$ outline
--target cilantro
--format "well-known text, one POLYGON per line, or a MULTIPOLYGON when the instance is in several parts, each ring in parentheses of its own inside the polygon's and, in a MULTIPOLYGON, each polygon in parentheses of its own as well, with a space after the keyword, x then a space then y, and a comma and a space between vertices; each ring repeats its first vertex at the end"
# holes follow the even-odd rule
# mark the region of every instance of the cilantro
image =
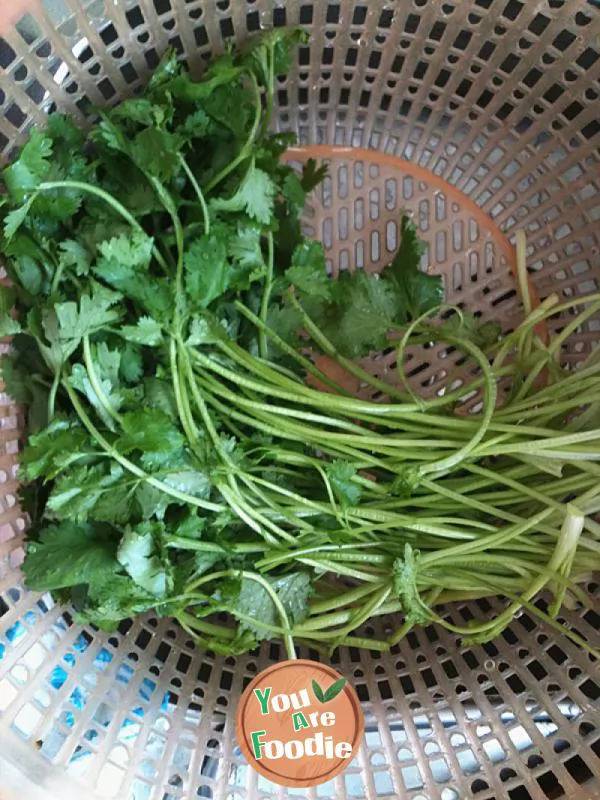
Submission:
POLYGON ((257 167, 252 163, 235 194, 228 199, 213 200, 211 206, 216 211, 244 211, 252 218, 264 225, 268 225, 272 219, 274 207, 274 199, 277 187, 267 173, 257 167))
POLYGON ((108 264, 128 268, 147 268, 151 258, 153 246, 153 239, 141 232, 135 231, 129 235, 121 234, 99 244, 98 250, 108 264))
POLYGON ((169 472, 163 479, 165 484, 179 491, 184 492, 199 497, 207 497, 210 491, 211 482, 208 476, 204 472, 193 469, 188 469, 184 470, 169 472))
POLYGON ((9 244, 29 214, 34 201, 38 196, 34 194, 21 206, 7 213, 4 218, 3 229, 5 238, 9 244))
POLYGON ((326 467, 326 472, 336 497, 344 509, 346 508, 358 505, 361 495, 361 487, 357 483, 353 483, 352 479, 356 476, 357 472, 355 468, 350 464, 346 462, 336 460, 326 467))
MULTIPOLYGON (((276 607, 268 591, 259 583, 249 578, 244 577, 241 581, 238 593, 227 606, 234 615, 238 612, 246 617, 242 623, 242 627, 253 632, 258 641, 273 638, 266 626, 281 626, 281 620, 276 607), (247 617, 260 621, 263 625, 253 624, 247 617)), ((272 587, 282 604, 291 624, 297 624, 303 621, 307 612, 307 603, 310 593, 311 580, 307 573, 300 572, 291 574, 279 579, 270 581, 272 587)))
POLYGON ((116 548, 105 538, 101 527, 65 521, 59 525, 52 524, 45 528, 38 541, 30 541, 27 546, 27 556, 22 568, 29 586, 33 591, 44 592, 87 583, 113 573, 118 566, 115 557, 116 548))
POLYGON ((352 274, 345 272, 340 275, 334 288, 335 300, 325 311, 324 329, 340 353, 352 357, 363 355, 371 351, 384 349, 387 345, 387 335, 395 320, 396 305, 394 295, 387 283, 375 275, 367 275, 361 269, 352 274))
MULTIPOLYGON (((584 435, 564 442, 561 431, 580 410, 570 393, 577 375, 568 373, 556 421, 545 396, 538 405, 531 382, 542 373, 562 382, 563 371, 528 333, 509 342, 502 367, 520 404, 493 427, 498 327, 464 312, 420 322, 411 341, 444 342, 476 360, 484 410, 479 416, 453 414, 458 393, 435 390, 435 400, 417 403, 384 378, 392 360, 381 359, 382 371, 371 376, 357 359, 393 355, 408 324, 442 303, 442 279, 423 271, 424 246, 412 221, 402 217, 399 250, 378 276, 356 269, 330 278, 324 246, 303 235, 305 200, 326 176, 328 166, 309 159, 299 171, 285 163, 284 153, 296 142, 293 133, 272 133, 278 74, 287 70, 306 32, 276 28, 210 61, 200 81, 193 79, 173 51, 166 54, 142 92, 117 106, 99 111, 86 130, 54 113, 1 172, 0 234, 10 287, 0 287, 0 336, 14 337, 1 366, 5 388, 26 410, 20 471, 22 508, 31 521, 23 570, 30 589, 54 592, 56 602, 72 602, 76 620, 113 631, 124 617, 146 612, 174 616, 201 646, 229 656, 282 633, 289 655, 296 637, 319 646, 346 643, 385 649, 389 643, 356 638, 351 629, 400 602, 410 623, 433 618, 423 598, 482 594, 496 579, 524 597, 548 571, 558 515, 539 517, 535 499, 558 455, 572 493, 592 496, 595 475, 577 468, 593 451, 595 413, 583 410, 584 435), (500 522, 522 525, 533 520, 524 537, 511 534, 511 559, 489 534, 500 522), (532 433, 538 408, 545 437, 540 444, 532 433), (512 475, 508 490, 501 480, 504 462, 512 475), (487 574, 483 572, 487 549, 495 551, 487 574), (362 399, 347 396, 348 377, 362 399), (497 444, 503 457, 488 467, 497 444), (515 474, 528 491, 519 492, 515 474)), ((591 549, 583 561, 573 548, 559 593, 593 568, 591 549)), ((329 702, 344 688, 342 682, 312 688, 320 702, 329 702)), ((584 399, 592 394, 593 370, 585 370, 584 399)))
POLYGON ((84 428, 76 420, 55 417, 43 431, 29 437, 28 447, 24 451, 21 457, 21 469, 25 478, 30 481, 43 476, 53 478, 63 470, 81 459, 86 453, 90 454, 95 452, 94 445, 84 428))
POLYGON ((228 248, 230 257, 242 267, 249 268, 259 273, 265 268, 265 264, 261 246, 261 228, 253 225, 238 225, 236 233, 229 240, 228 248))
POLYGON ((419 556, 407 542, 404 549, 404 558, 396 560, 394 564, 394 583, 396 592, 401 602, 406 621, 415 624, 425 624, 431 620, 431 613, 421 598, 417 585, 419 556))
POLYGON ((135 451, 140 451, 142 464, 149 470, 159 469, 164 466, 174 466, 182 463, 185 441, 183 436, 164 411, 158 408, 143 408, 124 414, 121 419, 122 435, 116 440, 115 445, 118 451, 124 454, 129 454, 135 451))
POLYGON ((441 324, 436 327, 436 335, 442 338, 446 336, 453 338, 466 338, 479 347, 485 349, 491 346, 498 340, 501 333, 501 326, 495 321, 482 321, 476 316, 469 312, 462 311, 458 313, 454 313, 441 324))
POLYGON ((286 278, 301 292, 310 296, 325 299, 329 299, 331 295, 332 284, 327 274, 324 249, 320 242, 310 241, 304 241, 296 248, 292 256, 292 265, 286 272, 286 278))
POLYGON ((327 164, 323 164, 317 168, 317 162, 312 158, 307 160, 302 169, 301 184, 306 194, 312 191, 324 180, 328 173, 328 168, 327 164))
POLYGON ((419 239, 416 226, 406 215, 402 217, 400 229, 400 246, 393 260, 381 273, 381 277, 393 290, 399 318, 403 321, 416 318, 439 305, 443 300, 443 285, 440 277, 424 273, 419 267, 421 258, 425 251, 425 244, 419 239))
POLYGON ((139 586, 150 594, 158 598, 164 597, 169 589, 169 585, 172 579, 165 564, 157 549, 157 544, 160 540, 163 528, 162 523, 156 522, 146 522, 141 524, 135 529, 128 530, 124 535, 117 552, 117 559, 131 577, 139 586))
POLYGON ((38 188, 40 184, 47 176, 51 168, 51 158, 53 150, 53 143, 51 138, 45 133, 34 127, 27 142, 14 162, 4 169, 2 176, 3 181, 10 195, 15 201, 22 203, 38 188))
POLYGON ((88 586, 82 603, 78 605, 75 595, 73 599, 75 607, 75 620, 81 623, 90 623, 108 632, 114 632, 122 620, 133 615, 144 613, 152 609, 156 602, 156 598, 136 583, 128 575, 105 571, 104 575, 93 578, 88 586))
POLYGON ((186 288, 191 301, 202 307, 206 307, 225 292, 229 287, 233 272, 227 257, 227 232, 222 228, 195 241, 186 252, 184 259, 184 267, 186 274, 186 288))
MULTIPOLYGON (((122 396, 117 388, 118 383, 113 384, 110 377, 99 378, 100 397, 92 384, 88 373, 84 365, 77 363, 72 366, 69 382, 71 386, 86 396, 89 401, 109 429, 114 430, 115 426, 111 415, 105 407, 105 399, 114 411, 118 411, 122 403, 122 396)), ((117 352, 117 371, 120 361, 119 355, 117 352)))
POLYGON ((66 268, 73 267, 77 276, 83 276, 88 274, 91 266, 91 257, 87 248, 79 242, 75 240, 66 240, 60 243, 59 248, 61 252, 59 258, 59 265, 66 268))
POLYGON ((17 320, 12 318, 13 307, 15 299, 15 295, 13 290, 6 286, 0 284, 0 338, 14 335, 20 331, 20 325, 17 320))
POLYGON ((150 317, 146 316, 141 316, 138 320, 136 325, 129 325, 123 326, 120 330, 121 335, 125 338, 138 344, 155 347, 162 343, 163 339, 161 326, 157 321, 150 317))
POLYGON ((172 179, 180 168, 178 153, 182 143, 180 137, 166 131, 153 128, 147 128, 136 136, 129 149, 133 160, 141 170, 161 181, 168 181, 172 179))
POLYGON ((47 512, 50 517, 61 519, 73 519, 81 522, 92 516, 97 521, 123 523, 129 518, 131 498, 134 486, 128 481, 124 480, 125 474, 122 467, 115 465, 106 470, 105 465, 99 464, 91 467, 82 466, 66 471, 58 477, 50 493, 47 505, 47 512))

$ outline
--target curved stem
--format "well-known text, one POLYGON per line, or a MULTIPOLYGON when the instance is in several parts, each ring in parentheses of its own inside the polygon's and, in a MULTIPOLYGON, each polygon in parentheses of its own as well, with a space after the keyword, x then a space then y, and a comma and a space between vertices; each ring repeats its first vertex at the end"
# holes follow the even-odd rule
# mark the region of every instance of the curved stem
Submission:
POLYGON ((284 637, 284 641, 289 659, 296 659, 297 657, 291 632, 291 625, 286 611, 277 594, 273 588, 264 577, 254 573, 243 571, 242 576, 258 583, 267 591, 279 614, 285 630, 287 631, 284 637))
POLYGON ((263 576, 247 571, 225 570, 221 570, 202 577, 191 584, 188 588, 188 592, 193 592, 200 586, 224 578, 240 576, 247 579, 252 580, 260 584, 268 594, 278 612, 286 632, 285 637, 286 648, 290 659, 296 659, 296 654, 291 633, 291 626, 287 613, 275 591, 269 583, 263 576))
POLYGON ((83 350, 84 362, 91 385, 100 403, 108 415, 120 425, 122 422, 122 418, 119 413, 115 410, 106 395, 95 370, 90 346, 89 335, 83 336, 83 350))
POLYGON ((208 184, 206 188, 206 192, 210 192, 244 161, 248 158, 251 154, 255 139, 260 127, 262 115, 262 104, 260 88, 254 74, 250 73, 255 103, 255 118, 249 135, 245 143, 235 159, 218 173, 208 184))
POLYGON ((173 488, 149 475, 115 450, 96 428, 82 406, 75 392, 65 379, 63 385, 79 418, 92 437, 105 452, 127 470, 160 491, 181 501, 205 510, 220 512, 224 510, 224 506, 204 500, 173 488))
POLYGON ((284 353, 292 358, 305 369, 307 373, 311 374, 324 384, 336 392, 343 395, 353 396, 350 392, 335 382, 319 369, 308 359, 301 355, 297 350, 282 339, 274 330, 264 323, 262 319, 256 315, 239 301, 235 301, 234 304, 237 310, 258 328, 265 336, 273 341, 284 353))
MULTIPOLYGON (((406 402, 406 393, 402 392, 392 385, 373 376, 353 361, 341 355, 335 347, 312 320, 292 292, 288 292, 288 297, 293 305, 301 314, 304 327, 311 337, 327 356, 331 357, 343 367, 346 372, 360 380, 365 382, 392 398, 406 402)), ((373 406, 378 405, 373 402, 373 406)))
POLYGON ((204 220, 204 231, 205 235, 209 235, 210 231, 210 220, 209 213, 205 198, 201 189, 193 173, 181 152, 178 156, 181 165, 193 187, 203 212, 204 220))
MULTIPOLYGON (((98 196, 108 204, 124 219, 135 229, 145 234, 143 227, 122 204, 111 195, 97 186, 78 181, 52 181, 39 184, 38 191, 48 191, 54 189, 73 189, 89 193, 98 196)), ((156 246, 153 246, 152 251, 155 258, 166 274, 169 274, 169 268, 164 258, 156 246)))
MULTIPOLYGON (((260 321, 266 326, 268 314, 273 280, 274 258, 274 241, 272 231, 267 234, 268 257, 267 258, 267 271, 264 282, 260 311, 260 321)), ((268 354, 267 343, 267 339, 264 328, 259 328, 259 348, 262 358, 267 358, 268 354)))
POLYGON ((480 367, 486 380, 486 386, 484 398, 484 410, 479 427, 476 432, 466 444, 452 455, 431 464, 424 465, 421 469, 422 474, 439 473, 457 466, 471 454, 484 437, 491 423, 495 410, 498 390, 495 377, 488 361, 483 352, 473 344, 467 341, 460 341, 449 339, 460 346, 474 358, 480 367))

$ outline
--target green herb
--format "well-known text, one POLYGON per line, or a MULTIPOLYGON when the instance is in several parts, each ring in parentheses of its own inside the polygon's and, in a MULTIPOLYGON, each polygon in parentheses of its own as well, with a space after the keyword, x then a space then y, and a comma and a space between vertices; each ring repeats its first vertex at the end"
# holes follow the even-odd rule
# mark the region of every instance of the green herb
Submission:
MULTIPOLYGON (((286 70, 303 32, 276 30, 214 60, 201 81, 193 81, 172 53, 166 55, 141 95, 100 113, 87 136, 61 115, 53 115, 2 173, 2 247, 12 285, 0 291, 2 336, 13 336, 11 353, 1 363, 7 391, 27 409, 26 441, 21 455, 22 503, 31 520, 24 571, 28 586, 73 603, 77 619, 112 631, 124 617, 150 610, 173 618, 204 647, 227 654, 247 651, 263 639, 282 638, 291 656, 297 639, 321 650, 344 644, 386 651, 414 625, 436 620, 469 640, 485 641, 503 630, 520 607, 542 615, 533 598, 544 586, 554 592, 553 617, 562 603, 587 602, 579 586, 600 566, 600 502, 598 358, 594 355, 575 373, 560 368, 559 353, 570 332, 600 310, 600 297, 590 296, 577 318, 545 345, 535 334, 537 323, 554 314, 568 314, 580 301, 550 298, 504 338, 494 321, 480 321, 467 311, 443 308, 442 280, 423 269, 424 246, 408 216, 401 217, 399 251, 378 277, 359 270, 330 279, 322 245, 303 237, 300 220, 306 197, 325 176, 326 166, 309 161, 298 174, 280 158, 294 137, 269 133, 276 74, 286 70), (427 401, 366 371, 356 359, 380 350, 396 350, 398 373, 404 378, 408 345, 441 342, 460 351, 474 380, 427 401), (498 594, 509 600, 506 612, 459 627, 437 615, 437 604, 498 594), (371 402, 350 396, 316 366, 325 355, 379 395, 371 402), (360 634, 364 622, 401 611, 405 622, 386 640, 360 634), (482 414, 463 413, 470 392, 480 392, 482 414), (510 396, 498 402, 498 380, 512 381, 510 396), (326 385, 327 392, 310 388, 308 377, 326 385), (224 612, 235 627, 216 620, 224 612)), ((343 688, 337 683, 315 695, 325 703, 343 688)))

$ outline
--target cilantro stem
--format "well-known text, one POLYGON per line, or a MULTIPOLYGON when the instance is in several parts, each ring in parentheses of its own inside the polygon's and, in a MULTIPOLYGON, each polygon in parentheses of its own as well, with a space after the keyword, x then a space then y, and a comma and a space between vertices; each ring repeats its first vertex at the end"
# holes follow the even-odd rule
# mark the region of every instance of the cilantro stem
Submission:
MULTIPOLYGON (((376 616, 378 611, 385 603, 389 597, 392 591, 392 586, 388 584, 378 591, 372 599, 354 611, 350 616, 348 622, 341 630, 336 631, 336 639, 339 637, 343 638, 354 630, 358 628, 370 618, 376 616)), ((394 605, 397 610, 401 608, 400 604, 396 600, 394 605)))
POLYGON ((394 398, 401 401, 406 401, 406 393, 399 390, 391 384, 380 380, 362 368, 355 362, 342 356, 335 347, 309 316, 300 303, 293 292, 288 292, 287 296, 293 305, 302 315, 303 324, 306 330, 323 351, 327 355, 336 361, 350 374, 378 390, 383 392, 384 396, 394 398))
POLYGON ((202 191, 192 171, 183 155, 179 152, 178 157, 180 162, 195 192, 203 213, 204 221, 204 233, 207 237, 210 233, 210 219, 208 207, 202 191))
POLYGON ((272 115, 274 94, 275 82, 275 62, 274 47, 271 43, 267 49, 268 71, 268 79, 266 87, 266 106, 261 128, 261 137, 266 134, 272 115))
POLYGON ((54 419, 57 393, 61 383, 61 375, 58 369, 54 374, 48 397, 47 410, 48 418, 50 421, 54 419))
POLYGON ((251 156, 254 143, 260 127, 262 116, 262 101, 260 89, 257 79, 253 73, 249 73, 255 105, 255 116, 251 130, 246 141, 236 157, 214 177, 210 180, 206 188, 207 193, 211 191, 242 163, 251 156))
POLYGON ((341 395, 346 395, 352 397, 351 393, 335 382, 328 376, 320 370, 308 359, 282 339, 282 338, 259 317, 252 313, 252 311, 239 301, 235 301, 235 308, 259 329, 259 331, 264 332, 265 336, 273 341, 276 346, 293 359, 305 369, 307 373, 311 374, 315 377, 322 383, 341 395))
POLYGON ((173 392, 178 414, 183 428, 192 450, 196 450, 199 439, 198 432, 194 423, 191 411, 185 397, 177 362, 177 344, 176 339, 172 336, 169 346, 169 354, 173 392))
MULTIPOLYGON (((324 397, 323 392, 296 384, 292 385, 293 391, 284 391, 277 387, 284 382, 281 376, 274 371, 270 370, 275 379, 273 386, 269 386, 254 379, 242 377, 239 373, 235 373, 223 366, 215 360, 208 357, 198 351, 192 351, 192 360, 198 364, 216 373, 238 385, 287 400, 296 401, 300 398, 308 405, 339 409, 349 414, 362 412, 374 415, 390 415, 413 414, 422 410, 420 406, 413 404, 381 404, 328 394, 324 397)), ((226 353, 231 355, 235 360, 239 359, 238 352, 235 345, 219 343, 220 348, 226 353)), ((255 373, 268 372, 267 368, 255 362, 254 367, 255 373)), ((241 359, 243 363, 247 363, 247 356, 241 359)))
POLYGON ((256 573, 243 570, 239 571, 233 570, 224 570, 208 574, 195 581, 188 587, 188 591, 194 591, 200 586, 224 578, 232 578, 241 577, 259 583, 268 594, 279 614, 283 627, 286 632, 284 639, 288 656, 291 660, 297 658, 291 633, 291 628, 289 619, 286 611, 278 595, 267 579, 256 573))
POLYGON ((62 383, 79 418, 92 437, 105 452, 118 463, 134 475, 140 478, 155 488, 183 502, 209 511, 220 512, 225 509, 222 505, 203 500, 199 498, 173 488, 149 475, 115 450, 96 428, 83 408, 75 392, 70 386, 66 378, 62 383))
MULTIPOLYGON (((274 241, 272 232, 267 232, 267 269, 264 281, 263 288, 260 311, 260 319, 264 326, 266 326, 271 296, 273 278, 274 260, 274 241)), ((264 327, 259 328, 259 350, 262 358, 267 358, 268 353, 267 340, 264 327)))
MULTIPOLYGON (((483 400, 484 408, 479 427, 469 442, 452 455, 431 464, 423 465, 420 470, 422 474, 428 474, 434 472, 440 473, 454 467, 466 459, 483 439, 491 423, 496 406, 497 394, 497 383, 486 356, 478 347, 470 342, 463 340, 461 345, 476 361, 480 367, 483 375, 486 380, 486 389, 483 400)), ((397 362, 400 363, 400 357, 397 362)))
POLYGON ((219 636, 227 640, 231 640, 235 638, 235 630, 221 625, 216 625, 200 619, 186 612, 181 612, 176 616, 180 622, 183 621, 190 627, 198 630, 203 633, 213 636, 219 636))
POLYGON ((289 619, 286 611, 279 597, 274 589, 271 585, 263 576, 247 571, 242 571, 241 575, 245 578, 259 583, 269 595, 280 617, 286 632, 284 636, 284 641, 289 660, 293 660, 297 658, 293 640, 291 633, 291 628, 289 619))
MULTIPOLYGON (((183 366, 192 394, 217 453, 224 464, 230 471, 228 476, 229 488, 219 484, 219 490, 226 501, 235 512, 242 519, 259 534, 266 537, 273 545, 277 541, 264 532, 263 528, 267 528, 277 536, 286 540, 293 541, 294 537, 273 523, 248 504, 241 495, 233 472, 235 468, 230 456, 225 450, 201 395, 193 374, 185 346, 180 339, 179 346, 183 366)), ((177 365, 175 360, 171 369, 177 370, 177 365)))
POLYGON ((100 382, 94 367, 93 359, 90 346, 89 336, 83 336, 83 348, 84 362, 91 385, 100 403, 108 415, 120 425, 122 422, 122 418, 114 408, 108 399, 100 382))
MULTIPOLYGON (((518 609, 529 609, 568 636, 553 618, 564 605, 593 605, 581 587, 600 565, 599 348, 574 371, 562 367, 562 352, 571 335, 600 311, 600 294, 546 299, 535 308, 529 293, 524 234, 517 233, 517 274, 526 316, 513 332, 502 336, 462 309, 441 305, 422 314, 439 289, 438 281, 423 283, 424 298, 400 298, 411 276, 383 272, 371 298, 331 282, 322 273, 322 250, 303 236, 298 213, 307 192, 323 178, 324 170, 309 160, 298 181, 280 158, 289 136, 270 135, 278 66, 285 61, 287 36, 278 31, 253 51, 216 62, 205 86, 192 85, 173 57, 159 68, 145 99, 107 115, 101 137, 92 132, 91 148, 74 146, 65 120, 33 133, 20 166, 9 166, 1 216, 15 261, 10 266, 15 289, 1 295, 7 311, 17 299, 22 334, 13 341, 14 362, 2 374, 30 406, 30 437, 23 459, 35 524, 24 572, 67 589, 89 575, 90 594, 81 614, 97 622, 153 605, 159 615, 172 615, 201 646, 227 655, 247 651, 268 635, 282 637, 291 659, 300 640, 326 655, 340 645, 387 651, 415 625, 436 621, 466 642, 487 641, 502 632, 518 609), (170 597, 145 599, 132 574, 117 577, 94 556, 63 567, 75 541, 85 554, 84 526, 91 543, 122 542, 123 530, 152 542, 152 561, 173 578, 170 597), (405 378, 407 348, 442 342, 454 364, 431 399, 424 399, 405 378), (344 356, 340 333, 345 330, 358 351, 382 334, 396 350, 398 384, 344 356), (439 604, 499 594, 509 600, 494 617, 467 624, 440 612, 439 604), (364 621, 403 611, 405 623, 384 642, 352 634, 364 621), (317 367, 319 354, 374 400, 363 401, 317 367), (84 304, 77 302, 97 280, 111 284, 114 312, 104 313, 92 290, 84 304), (534 594, 545 586, 554 595, 546 615, 535 606, 534 594), (541 326, 561 314, 565 324, 545 341, 541 326), (213 614, 228 613, 237 627, 217 624, 213 614), (123 153, 137 169, 118 174, 123 153), (49 219, 42 219, 47 198, 56 200, 49 219), (192 489, 194 469, 208 493, 192 489), (120 351, 104 366, 103 347, 120 351), (432 316, 447 311, 454 316, 437 324, 432 316), (200 257, 185 250, 197 238, 200 257), (83 176, 77 180, 44 179, 52 176, 83 176), (161 268, 169 279, 151 283, 161 268), (108 367, 118 362, 118 384, 108 367)), ((389 269, 415 269, 421 250, 417 234, 402 220, 402 246, 389 269)), ((594 654, 584 638, 570 637, 594 654)))

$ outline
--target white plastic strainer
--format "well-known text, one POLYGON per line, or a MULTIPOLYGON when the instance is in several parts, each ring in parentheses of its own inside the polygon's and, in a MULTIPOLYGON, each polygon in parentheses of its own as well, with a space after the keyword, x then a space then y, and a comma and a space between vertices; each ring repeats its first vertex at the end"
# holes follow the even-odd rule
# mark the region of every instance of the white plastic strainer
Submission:
MULTIPOLYGON (((393 240, 387 224, 402 206, 412 211, 429 243, 431 267, 443 263, 454 293, 507 323, 520 312, 509 267, 514 230, 527 230, 532 285, 541 299, 552 291, 582 298, 600 288, 600 121, 600 9, 585 0, 337 0, 29 0, 28 11, 0 41, 0 156, 7 159, 54 107, 73 114, 83 125, 85 104, 114 103, 141 87, 167 45, 178 47, 195 73, 230 38, 240 42, 263 27, 300 24, 312 28, 311 42, 300 49, 290 75, 278 81, 276 123, 280 129, 297 131, 300 147, 362 148, 373 153, 323 150, 334 162, 329 196, 317 195, 305 221, 327 242, 333 267, 376 266, 393 240), (364 189, 352 178, 348 197, 340 197, 339 170, 363 161, 364 189), (406 175, 370 174, 370 163, 382 165, 382 155, 408 161, 406 175), (358 227, 356 202, 363 201, 364 227, 358 227), (462 220, 461 239, 455 247, 454 222, 462 220)), ((277 642, 234 660, 199 651, 169 620, 150 617, 124 623, 115 636, 75 625, 67 611, 24 589, 19 572, 25 524, 16 502, 15 462, 20 426, 19 411, 7 396, 0 397, 0 798, 117 800, 256 800, 260 798, 409 798, 413 800, 590 800, 600 797, 600 674, 590 657, 524 612, 492 645, 464 647, 450 633, 433 625, 410 634, 387 655, 343 649, 333 663, 356 685, 366 716, 366 736, 359 755, 342 776, 314 790, 287 790, 264 781, 245 765, 234 740, 234 709, 243 687, 257 672, 284 655, 277 642)), ((600 336, 600 321, 591 319, 570 338, 562 354, 567 365, 587 356, 600 336)), ((598 641, 599 614, 566 610, 560 620, 587 638, 598 641)), ((456 623, 501 609, 500 600, 449 607, 444 614, 456 623)), ((431 353, 427 368, 416 373, 422 392, 435 391, 442 376, 439 356, 431 353)), ((366 626, 362 635, 382 635, 393 620, 366 626)), ((598 583, 589 583, 589 594, 598 596, 598 583)), ((0 0, 3 13, 14 0, 0 0)), ((300 657, 318 657, 301 647, 300 657)))

